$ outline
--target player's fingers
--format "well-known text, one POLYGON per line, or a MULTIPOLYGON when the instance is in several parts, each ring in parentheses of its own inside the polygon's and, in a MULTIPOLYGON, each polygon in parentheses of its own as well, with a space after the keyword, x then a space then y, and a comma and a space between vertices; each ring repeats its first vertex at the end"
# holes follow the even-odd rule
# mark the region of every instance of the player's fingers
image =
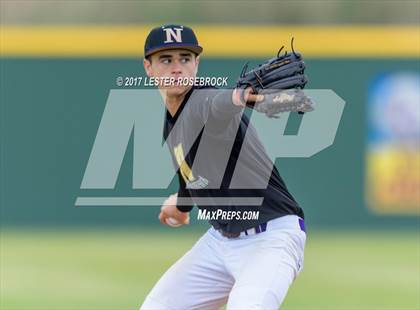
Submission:
POLYGON ((260 102, 264 101, 264 95, 258 94, 260 95, 255 95, 255 102, 260 102))
POLYGON ((166 212, 167 209, 172 205, 174 204, 170 201, 169 197, 168 199, 166 199, 163 203, 161 207, 161 212, 166 212))
POLYGON ((171 214, 171 208, 173 208, 173 205, 171 204, 165 204, 161 206, 161 213, 163 213, 167 216, 170 216, 171 214))
POLYGON ((258 94, 249 94, 247 97, 247 102, 252 102, 256 103, 261 102, 264 100, 264 95, 258 94))
POLYGON ((166 225, 166 217, 163 212, 160 212, 159 217, 160 222, 165 225, 166 225))

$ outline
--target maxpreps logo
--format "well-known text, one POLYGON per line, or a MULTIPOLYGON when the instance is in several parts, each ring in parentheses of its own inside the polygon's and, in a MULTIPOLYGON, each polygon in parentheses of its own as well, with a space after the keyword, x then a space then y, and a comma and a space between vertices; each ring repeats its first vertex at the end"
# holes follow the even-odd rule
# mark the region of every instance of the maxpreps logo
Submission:
MULTIPOLYGON (((75 202, 76 206, 151 206, 160 205, 171 193, 168 189, 175 178, 174 164, 166 143, 162 139, 162 132, 165 107, 158 89, 112 89, 109 94, 84 173, 78 197, 75 202), (126 180, 131 178, 131 188, 127 189, 132 195, 122 195, 116 185, 125 159, 126 163, 124 171, 126 180), (157 191, 167 190, 164 194, 150 194, 157 191)), ((343 111, 345 102, 331 90, 304 90, 316 103, 315 110, 302 116, 294 115, 299 118, 300 124, 296 133, 285 132, 291 113, 283 113, 279 119, 271 119, 260 113, 252 113, 248 119, 255 129, 272 163, 266 167, 270 172, 277 157, 310 157, 333 144, 343 111)), ((182 152, 177 150, 175 163, 181 170, 190 188, 219 188, 223 176, 211 176, 207 173, 201 173, 208 164, 208 156, 201 160, 200 154, 208 154, 205 139, 201 139, 192 167, 185 165, 184 154, 188 154, 192 145, 182 144, 182 152), (212 181, 207 184, 207 179, 212 181), (205 179, 199 177, 204 175, 205 179)), ((194 204, 213 205, 261 205, 262 197, 206 197, 194 199, 194 204)), ((243 167, 244 163, 241 154, 247 152, 252 142, 246 134, 229 186, 233 189, 249 188, 249 182, 245 184, 238 167, 243 167)), ((211 165, 217 165, 217 171, 225 171, 229 157, 224 155, 222 160, 211 165)), ((169 39, 178 40, 183 29, 172 29, 167 31, 169 39)), ((193 140, 198 137, 203 128, 192 126, 190 132, 193 140)), ((270 173, 262 173, 268 177, 251 188, 266 188, 270 173)), ((171 135, 180 124, 184 113, 184 108, 167 139, 171 141, 171 135)), ((178 204, 193 205, 191 200, 178 198, 178 204)), ((204 132, 209 126, 204 126, 204 132)), ((199 97, 200 90, 196 90, 199 97)))

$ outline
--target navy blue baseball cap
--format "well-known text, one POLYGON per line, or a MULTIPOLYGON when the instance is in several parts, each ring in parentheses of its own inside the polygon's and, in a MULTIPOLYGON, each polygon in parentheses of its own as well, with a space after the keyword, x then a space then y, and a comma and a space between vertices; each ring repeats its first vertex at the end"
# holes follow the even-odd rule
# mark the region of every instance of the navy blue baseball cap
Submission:
POLYGON ((164 50, 175 49, 179 48, 188 50, 198 55, 203 51, 202 47, 198 45, 198 41, 192 29, 186 26, 180 25, 175 25, 165 25, 157 27, 151 30, 145 42, 144 51, 144 56, 146 57, 156 52, 164 50))

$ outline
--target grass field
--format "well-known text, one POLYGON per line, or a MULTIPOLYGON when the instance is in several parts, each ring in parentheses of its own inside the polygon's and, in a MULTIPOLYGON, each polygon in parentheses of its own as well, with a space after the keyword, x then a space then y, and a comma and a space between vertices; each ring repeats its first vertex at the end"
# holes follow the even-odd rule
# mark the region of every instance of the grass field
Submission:
MULTIPOLYGON (((0 309, 37 309, 41 310, 108 309, 112 310, 137 309, 148 291, 163 272, 195 242, 199 233, 187 234, 181 230, 163 232, 149 231, 94 230, 74 231, 23 231, 3 230, 1 234, 1 283, 0 309)), ((419 309, 419 280, 420 272, 419 239, 416 232, 372 232, 368 231, 358 232, 322 231, 309 234, 305 258, 305 269, 295 282, 282 309, 299 310, 361 309, 368 310, 394 309, 398 310, 419 309)))

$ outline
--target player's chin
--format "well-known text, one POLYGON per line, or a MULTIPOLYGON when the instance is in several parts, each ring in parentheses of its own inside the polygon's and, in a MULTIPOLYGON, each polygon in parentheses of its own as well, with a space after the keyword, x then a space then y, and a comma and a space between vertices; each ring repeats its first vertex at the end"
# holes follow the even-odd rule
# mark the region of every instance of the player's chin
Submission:
POLYGON ((185 86, 173 86, 169 88, 166 88, 165 90, 168 96, 180 96, 186 93, 190 88, 191 87, 185 86))

